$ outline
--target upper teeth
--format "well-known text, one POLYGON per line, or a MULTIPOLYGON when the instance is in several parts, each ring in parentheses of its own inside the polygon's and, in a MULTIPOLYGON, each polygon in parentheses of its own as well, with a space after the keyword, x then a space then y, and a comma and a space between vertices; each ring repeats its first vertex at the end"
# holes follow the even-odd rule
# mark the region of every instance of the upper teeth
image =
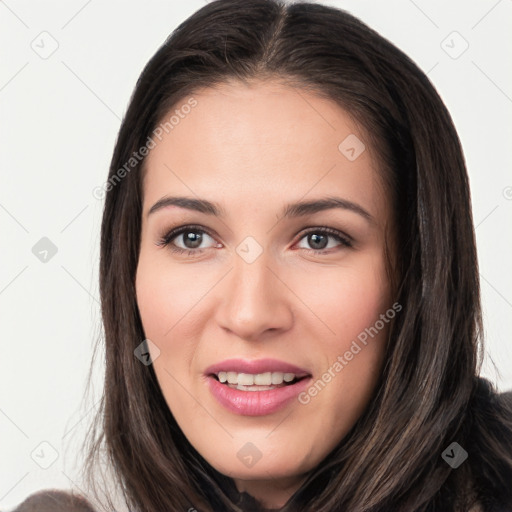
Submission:
POLYGON ((268 372, 257 374, 252 374, 232 372, 226 372, 222 371, 217 374, 218 378, 221 383, 227 382, 230 384, 238 384, 246 386, 257 385, 267 386, 272 385, 278 385, 284 382, 290 382, 294 380, 296 376, 294 373, 272 372, 268 372))

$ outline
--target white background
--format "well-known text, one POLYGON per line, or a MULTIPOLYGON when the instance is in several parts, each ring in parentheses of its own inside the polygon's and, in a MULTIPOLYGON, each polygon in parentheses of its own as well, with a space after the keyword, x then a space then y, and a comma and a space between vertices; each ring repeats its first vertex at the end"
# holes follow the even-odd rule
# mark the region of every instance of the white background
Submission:
MULTIPOLYGON (((37 489, 79 487, 75 455, 101 388, 101 371, 96 372, 95 391, 88 402, 82 400, 94 342, 101 332, 98 285, 99 236, 102 202, 94 198, 91 190, 104 183, 120 122, 139 73, 174 27, 205 4, 204 0, 134 2, 83 0, 36 2, 9 0, 0 3, 0 135, 1 166, 0 209, 0 306, 2 331, 0 369, 0 509, 9 510, 37 489), (44 264, 31 251, 41 237, 48 237, 59 250, 44 264), (59 47, 45 60, 32 47, 49 50, 52 44, 59 47), (53 449, 58 459, 46 470, 38 466, 52 461, 53 449)), ((390 1, 340 0, 319 2, 343 8, 356 15, 407 53, 429 76, 450 110, 462 141, 470 176, 479 256, 487 341, 484 374, 502 390, 512 389, 512 291, 511 257, 512 253, 512 115, 512 47, 509 40, 512 29, 512 0, 455 1, 397 0, 390 1), (454 58, 464 47, 470 45, 458 58, 454 58), (499 373, 489 363, 494 359, 499 373)))

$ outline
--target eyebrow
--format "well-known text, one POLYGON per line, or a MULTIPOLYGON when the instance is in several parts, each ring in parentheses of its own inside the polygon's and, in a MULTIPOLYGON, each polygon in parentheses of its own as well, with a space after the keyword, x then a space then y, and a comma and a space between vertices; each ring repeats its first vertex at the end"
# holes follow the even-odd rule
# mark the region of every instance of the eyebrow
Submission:
MULTIPOLYGON (((374 219, 367 210, 356 203, 342 198, 329 196, 324 198, 308 201, 301 201, 285 205, 280 216, 284 218, 294 218, 313 214, 322 211, 336 208, 350 211, 359 215, 369 222, 374 222, 374 219)), ((226 213, 224 209, 217 203, 202 199, 188 198, 190 197, 165 196, 156 202, 150 209, 147 214, 148 216, 168 206, 175 206, 209 215, 220 217, 225 217, 226 213)))

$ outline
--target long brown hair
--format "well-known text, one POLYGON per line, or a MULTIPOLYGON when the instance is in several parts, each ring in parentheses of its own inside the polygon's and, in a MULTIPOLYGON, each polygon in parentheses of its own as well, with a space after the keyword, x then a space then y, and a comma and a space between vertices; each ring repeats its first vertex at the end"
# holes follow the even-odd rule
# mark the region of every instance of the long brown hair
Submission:
POLYGON ((134 163, 119 179, 120 170, 147 141, 160 122, 178 104, 199 89, 234 79, 243 81, 266 77, 319 94, 342 106, 369 133, 393 202, 397 237, 395 272, 398 277, 395 299, 404 307, 391 329, 384 368, 374 397, 351 431, 312 473, 281 511, 419 512, 468 510, 474 499, 487 506, 486 491, 499 503, 512 506, 512 413, 497 402, 492 385, 478 377, 482 358, 479 280, 467 173, 460 143, 448 111, 424 73, 401 51, 357 19, 342 10, 311 3, 287 3, 277 0, 214 0, 181 23, 142 71, 121 126, 110 167, 101 231, 100 287, 105 347, 105 391, 89 443, 88 467, 91 471, 101 452, 115 473, 130 511, 163 512, 197 510, 206 512, 258 510, 258 502, 237 491, 232 479, 214 470, 190 444, 175 421, 163 397, 151 365, 140 364, 133 351, 145 338, 136 302, 135 285, 141 230, 143 159, 134 163), (468 452, 469 458, 455 470, 440 455, 454 441, 468 452))

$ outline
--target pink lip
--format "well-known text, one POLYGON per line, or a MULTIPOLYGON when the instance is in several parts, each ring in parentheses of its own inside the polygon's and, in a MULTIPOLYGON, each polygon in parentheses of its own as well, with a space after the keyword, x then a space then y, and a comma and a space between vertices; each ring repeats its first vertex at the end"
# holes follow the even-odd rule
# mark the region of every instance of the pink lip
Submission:
POLYGON ((299 394, 306 389, 311 380, 311 374, 306 370, 295 365, 274 359, 267 358, 256 360, 229 359, 208 367, 205 372, 209 389, 218 402, 227 409, 236 414, 250 416, 258 416, 270 414, 284 407, 299 394), (294 373, 301 380, 293 384, 269 390, 259 391, 245 391, 232 388, 225 384, 220 383, 213 375, 223 371, 230 371, 240 373, 256 374, 270 372, 294 373))
POLYGON ((308 371, 291 364, 275 359, 266 358, 266 359, 253 360, 251 361, 239 359, 230 359, 220 362, 209 367, 205 371, 205 375, 209 376, 210 375, 215 374, 221 371, 231 371, 239 373, 259 374, 260 373, 271 372, 294 373, 298 378, 310 375, 308 371))
POLYGON ((230 411, 236 414, 248 416, 260 416, 270 414, 284 407, 309 386, 312 377, 307 377, 291 385, 264 391, 244 391, 231 388, 225 384, 221 383, 210 375, 207 379, 210 391, 220 404, 230 411))

